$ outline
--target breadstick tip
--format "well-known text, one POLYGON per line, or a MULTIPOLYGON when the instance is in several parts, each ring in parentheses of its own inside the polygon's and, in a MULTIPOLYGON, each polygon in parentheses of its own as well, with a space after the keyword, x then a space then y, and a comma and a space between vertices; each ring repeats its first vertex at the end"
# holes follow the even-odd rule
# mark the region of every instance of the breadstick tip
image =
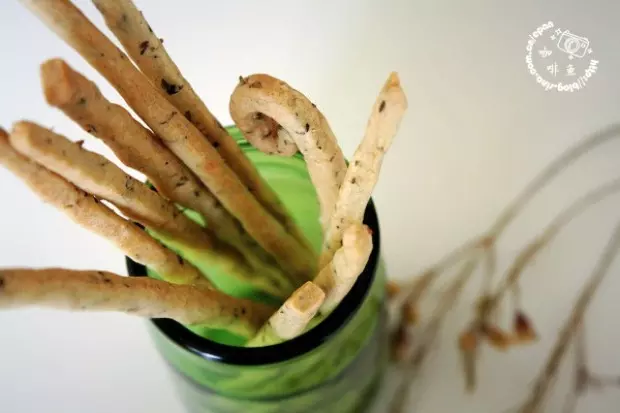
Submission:
POLYGON ((8 143, 8 134, 1 126, 0 128, 0 140, 7 141, 8 143))
POLYGON ((45 99, 48 104, 54 106, 62 106, 72 103, 81 97, 75 95, 80 88, 76 86, 75 71, 63 59, 57 58, 53 58, 42 63, 40 67, 40 79, 45 99))
POLYGON ((358 222, 351 225, 345 229, 343 233, 343 237, 342 241, 344 247, 353 247, 360 244, 360 240, 371 239, 372 232, 368 226, 358 222))
POLYGON ((393 71, 394 72, 391 72, 385 85, 386 88, 393 87, 400 87, 400 80, 399 76, 397 72, 393 71))

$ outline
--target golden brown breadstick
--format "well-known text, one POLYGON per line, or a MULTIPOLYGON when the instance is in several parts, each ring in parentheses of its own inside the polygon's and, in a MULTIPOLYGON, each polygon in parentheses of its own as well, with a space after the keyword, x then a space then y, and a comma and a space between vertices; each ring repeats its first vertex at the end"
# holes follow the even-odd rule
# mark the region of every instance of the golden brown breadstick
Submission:
POLYGON ((309 173, 318 195, 321 212, 321 222, 325 231, 337 200, 339 191, 345 175, 346 165, 342 152, 326 119, 316 107, 301 93, 282 81, 266 74, 255 74, 241 80, 230 98, 230 112, 233 119, 249 142, 258 149, 264 152, 290 156, 298 149, 303 154, 309 173))
POLYGON ((269 319, 256 335, 245 345, 251 347, 255 347, 271 345, 294 338, 303 332, 309 322, 316 314, 325 298, 325 294, 322 289, 312 282, 307 282, 296 290, 291 296, 269 319))
POLYGON ((44 202, 53 206, 65 213, 75 222, 113 243, 118 248, 135 261, 153 269, 168 281, 179 284, 212 285, 195 267, 164 247, 135 225, 117 215, 95 198, 80 190, 57 175, 23 156, 10 146, 8 139, 6 135, 0 137, 0 162, 9 170, 24 181, 44 202))
POLYGON ((384 155, 389 148, 397 132, 404 114, 407 108, 407 99, 401 87, 398 75, 393 72, 389 76, 382 88, 378 97, 373 107, 363 140, 358 147, 348 167, 328 229, 325 239, 320 261, 319 268, 323 268, 331 259, 335 252, 341 245, 343 230, 355 222, 362 222, 365 210, 378 179, 384 155))
POLYGON ((358 222, 351 225, 344 231, 343 236, 342 247, 335 253, 331 262, 323 268, 314 281, 326 294, 326 297, 320 309, 320 313, 323 315, 329 314, 342 300, 346 296, 365 267, 367 263, 373 247, 371 232, 367 226, 358 222))
POLYGON ((223 328, 248 338, 254 335, 274 310, 268 306, 247 300, 234 298, 216 290, 184 285, 176 285, 146 277, 126 277, 103 271, 83 271, 58 268, 30 269, 0 269, 0 308, 45 307, 73 311, 116 311, 138 316, 152 318, 170 318, 187 325, 204 324, 214 328, 223 328))
POLYGON ((184 115, 210 142, 243 183, 264 207, 273 215, 304 245, 309 246, 308 241, 286 210, 275 193, 262 178, 254 166, 233 139, 212 114, 170 57, 162 43, 144 17, 131 0, 92 0, 104 18, 107 26, 115 35, 131 58, 156 87, 158 91, 184 115))
POLYGON ((291 292, 295 287, 283 272, 269 262, 273 261, 243 229, 235 218, 228 212, 183 163, 154 137, 151 132, 139 123, 122 107, 106 100, 96 85, 74 70, 61 59, 51 59, 41 65, 41 78, 46 99, 49 104, 58 108, 87 131, 106 143, 124 164, 145 174, 161 194, 171 200, 202 214, 214 236, 225 241, 241 251, 263 277, 270 275, 284 286, 289 286, 283 290, 291 292))
POLYGON ((268 252, 274 256, 283 269, 300 280, 308 280, 317 265, 314 260, 294 237, 288 234, 285 229, 252 195, 195 126, 186 119, 173 105, 169 103, 135 67, 123 52, 119 49, 84 16, 82 12, 67 0, 19 0, 26 6, 90 63, 101 75, 105 77, 132 108, 161 139, 168 148, 183 161, 230 212, 239 220, 250 235, 268 252))
POLYGON ((44 167, 66 179, 74 185, 88 193, 112 203, 130 218, 146 226, 151 226, 168 235, 180 238, 198 248, 213 248, 214 244, 207 232, 196 223, 183 214, 177 207, 141 182, 133 178, 103 156, 85 149, 79 144, 34 123, 25 120, 14 124, 9 140, 13 148, 44 167))

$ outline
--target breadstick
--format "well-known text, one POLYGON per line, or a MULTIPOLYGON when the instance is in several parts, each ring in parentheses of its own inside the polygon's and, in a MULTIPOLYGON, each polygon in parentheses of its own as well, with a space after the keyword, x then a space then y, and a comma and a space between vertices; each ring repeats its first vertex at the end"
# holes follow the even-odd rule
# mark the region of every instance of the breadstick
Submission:
POLYGON ((47 103, 59 109, 78 124, 85 130, 103 141, 125 165, 145 174, 149 180, 162 195, 171 200, 198 212, 206 219, 207 225, 224 238, 236 241, 235 235, 239 235, 238 227, 234 219, 184 164, 157 139, 152 133, 133 118, 122 106, 111 103, 102 95, 96 84, 71 68, 67 63, 60 59, 51 59, 41 64, 41 80, 47 103))
POLYGON ((0 162, 10 171, 25 182, 44 202, 53 206, 62 211, 76 223, 109 241, 135 261, 153 269, 168 281, 177 284, 191 284, 211 286, 210 282, 193 266, 160 244, 138 227, 119 216, 95 198, 80 190, 57 175, 23 156, 10 146, 7 136, 4 132, 0 137, 0 162))
POLYGON ((331 262, 323 268, 314 281, 326 294, 326 297, 320 309, 321 315, 326 315, 333 311, 348 293, 361 273, 364 269, 367 263, 373 247, 371 230, 366 226, 358 222, 348 227, 343 234, 343 246, 335 253, 331 262))
POLYGON ((319 268, 323 268, 331 259, 335 252, 341 245, 343 230, 355 222, 361 222, 366 208, 379 176, 383 158, 399 128, 401 120, 407 108, 407 99, 401 87, 398 75, 392 72, 386 81, 373 107, 364 138, 358 147, 348 167, 328 229, 325 239, 320 261, 319 268))
POLYGON ((255 74, 241 80, 235 89, 230 100, 230 112, 233 119, 249 142, 258 149, 267 153, 275 153, 285 156, 292 156, 298 149, 303 155, 312 181, 316 189, 319 200, 321 213, 321 222, 325 230, 337 200, 340 187, 345 176, 346 166, 343 154, 327 121, 318 109, 301 93, 279 79, 263 74, 255 74))
POLYGON ((164 46, 144 17, 131 0, 92 0, 104 19, 106 24, 123 46, 125 50, 141 70, 157 88, 160 94, 179 110, 209 141, 228 165, 237 175, 242 182, 265 208, 285 226, 300 242, 311 250, 307 239, 293 220, 271 187, 266 183, 235 141, 212 114, 182 74, 167 52, 164 46))
POLYGON ((312 282, 307 282, 295 291, 287 301, 282 305, 278 311, 274 313, 256 335, 245 345, 249 347, 255 347, 271 345, 284 341, 292 339, 302 333, 309 322, 316 314, 324 300, 325 294, 322 289, 312 282))
POLYGON ((103 156, 85 149, 79 144, 34 123, 25 121, 15 123, 9 138, 10 144, 19 152, 51 171, 66 179, 74 185, 88 193, 112 203, 132 219, 146 226, 152 226, 165 233, 183 239, 187 242, 193 243, 196 247, 213 248, 214 244, 207 233, 196 223, 183 214, 177 207, 141 182, 133 178, 103 156))
POLYGON ((16 150, 89 194, 113 203, 127 216, 145 226, 175 241, 176 250, 192 252, 208 262, 216 265, 230 275, 278 297, 285 299, 295 288, 285 283, 277 285, 264 277, 267 268, 257 277, 254 269, 237 250, 219 241, 186 216, 173 204, 140 182, 131 177, 101 155, 83 149, 80 145, 70 141, 64 137, 30 122, 21 121, 16 124, 9 138, 10 143, 16 150))
POLYGON ((213 328, 223 328, 248 338, 253 336, 273 311, 270 307, 252 301, 234 298, 216 290, 184 285, 176 285, 146 277, 126 277, 103 271, 83 271, 58 268, 32 269, 0 269, 0 308, 44 307, 72 311, 115 311, 148 318, 170 318, 186 325, 205 324, 213 328))
POLYGON ((19 0, 26 6, 90 63, 106 79, 174 154, 180 158, 231 213, 238 219, 250 235, 268 252, 274 256, 283 269, 300 280, 309 280, 316 265, 312 257, 252 195, 195 126, 191 123, 153 87, 144 75, 137 70, 124 53, 120 50, 84 16, 82 12, 67 0, 19 0))
POLYGON ((111 103, 103 96, 95 84, 73 69, 61 59, 51 59, 41 64, 41 78, 46 100, 51 105, 61 110, 84 129, 107 144, 121 161, 126 165, 145 174, 160 193, 169 199, 200 213, 207 220, 207 227, 212 230, 213 235, 239 249, 263 277, 269 274, 283 285, 295 288, 285 274, 269 262, 273 260, 261 248, 243 229, 236 220, 182 162, 155 138, 151 132, 135 120, 122 106, 111 103))

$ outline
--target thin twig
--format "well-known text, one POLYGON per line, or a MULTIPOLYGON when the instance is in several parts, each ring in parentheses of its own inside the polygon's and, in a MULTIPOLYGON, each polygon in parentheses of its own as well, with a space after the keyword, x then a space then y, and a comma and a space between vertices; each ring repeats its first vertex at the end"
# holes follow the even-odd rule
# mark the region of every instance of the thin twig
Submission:
POLYGON ((450 310, 455 308, 455 305, 460 297, 464 287, 471 277, 479 261, 477 255, 468 260, 459 272, 450 286, 441 298, 433 317, 425 328, 420 336, 420 345, 413 353, 407 362, 408 369, 398 386, 387 410, 391 413, 400 413, 404 412, 405 407, 412 384, 416 378, 423 363, 436 340, 438 334, 446 315, 450 310))
MULTIPOLYGON (((485 234, 467 242, 444 257, 435 264, 423 271, 422 274, 427 275, 430 279, 428 285, 432 282, 448 268, 478 247, 482 244, 494 244, 508 226, 533 197, 555 177, 572 163, 586 154, 596 147, 616 138, 620 138, 620 124, 613 124, 592 134, 571 148, 567 150, 535 177, 530 183, 499 215, 492 226, 485 234)), ((409 296, 415 293, 415 284, 404 286, 399 296, 409 301, 409 296)), ((492 275, 485 281, 488 285, 492 283, 492 275)))
POLYGON ((547 360, 537 379, 530 395, 518 410, 521 413, 534 413, 539 412, 549 389, 553 383, 558 369, 571 341, 582 324, 585 313, 601 283, 604 279, 620 247, 620 223, 615 229, 611 238, 587 283, 582 290, 580 295, 574 306, 570 316, 565 323, 547 360))
POLYGON ((515 286, 527 265, 533 261, 537 255, 545 247, 557 236, 559 232, 569 224, 574 219, 599 202, 610 196, 620 192, 620 177, 607 183, 587 193, 576 201, 563 211, 532 241, 521 252, 513 262, 501 284, 497 289, 491 300, 490 308, 486 309, 491 312, 498 305, 506 291, 515 286))

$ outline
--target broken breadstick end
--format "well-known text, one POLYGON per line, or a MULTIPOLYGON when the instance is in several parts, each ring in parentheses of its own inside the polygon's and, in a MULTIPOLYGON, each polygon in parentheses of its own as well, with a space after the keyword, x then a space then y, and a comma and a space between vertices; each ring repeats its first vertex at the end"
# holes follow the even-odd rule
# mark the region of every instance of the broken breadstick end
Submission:
POLYGON ((324 300, 325 296, 324 291, 315 284, 309 281, 296 290, 291 296, 283 305, 274 316, 272 316, 269 322, 275 333, 282 339, 292 339, 301 333, 305 328, 307 324, 316 314, 324 300))

